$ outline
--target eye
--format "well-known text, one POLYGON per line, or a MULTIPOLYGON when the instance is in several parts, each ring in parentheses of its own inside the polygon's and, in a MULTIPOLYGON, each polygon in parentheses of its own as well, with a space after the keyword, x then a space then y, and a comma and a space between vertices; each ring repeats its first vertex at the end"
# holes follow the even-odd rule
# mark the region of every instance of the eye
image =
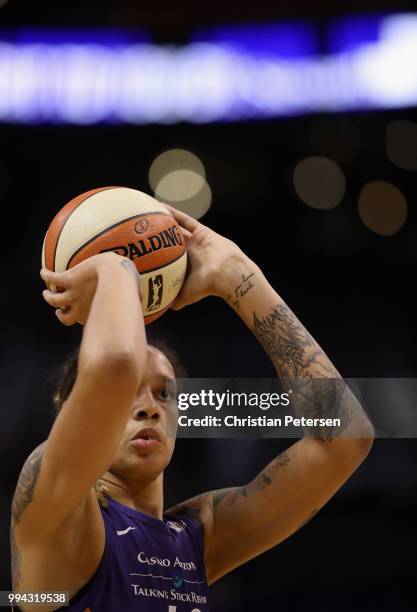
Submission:
POLYGON ((166 388, 162 388, 157 391, 157 395, 158 399, 160 399, 165 402, 170 401, 174 399, 174 393, 170 390, 166 388))

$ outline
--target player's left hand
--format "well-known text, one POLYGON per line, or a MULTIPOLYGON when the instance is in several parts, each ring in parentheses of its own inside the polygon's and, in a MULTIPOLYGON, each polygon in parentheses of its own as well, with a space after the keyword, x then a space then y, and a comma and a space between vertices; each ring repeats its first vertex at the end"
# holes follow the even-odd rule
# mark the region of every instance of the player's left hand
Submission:
POLYGON ((242 259, 245 255, 234 242, 222 236, 188 215, 168 205, 164 204, 169 210, 180 226, 186 241, 188 259, 187 274, 182 288, 171 308, 178 310, 211 295, 225 297, 226 288, 222 282, 225 270, 229 267, 238 259, 242 259))

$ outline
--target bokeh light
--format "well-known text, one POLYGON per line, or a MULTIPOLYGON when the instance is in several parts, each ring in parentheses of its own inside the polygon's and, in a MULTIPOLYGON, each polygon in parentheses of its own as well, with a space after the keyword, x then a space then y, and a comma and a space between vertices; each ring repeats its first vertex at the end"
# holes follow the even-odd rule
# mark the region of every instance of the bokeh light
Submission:
POLYGON ((159 155, 152 163, 149 172, 149 184, 155 193, 158 186, 165 176, 176 171, 190 171, 205 178, 205 169, 201 160, 194 154, 188 150, 180 149, 170 149, 159 155))
POLYGON ((180 202, 176 201, 176 202, 165 199, 158 198, 157 194, 154 195, 160 201, 171 205, 177 209, 187 214, 196 219, 203 217, 210 207, 212 202, 212 192, 209 184, 205 181, 200 191, 190 198, 180 202))
POLYGON ((182 149, 170 149, 157 157, 151 165, 149 173, 149 182, 153 190, 156 199, 171 205, 197 219, 204 215, 210 207, 212 199, 212 193, 210 187, 206 181, 206 173, 202 161, 192 152, 182 149))
POLYGON ((383 236, 391 236, 397 233, 401 228, 405 222, 407 217, 407 202, 402 192, 393 184, 383 181, 374 181, 366 184, 361 193, 359 199, 359 214, 364 224, 372 231, 383 236))
POLYGON ((205 182, 205 177, 190 170, 177 170, 164 175, 155 188, 155 197, 161 200, 168 200, 171 202, 179 202, 190 199, 200 191, 205 182))
POLYGON ((1 8, 7 4, 8 2, 8 0, 0 0, 0 8, 1 8))
POLYGON ((313 208, 326 210, 334 208, 340 203, 344 196, 346 188, 346 183, 344 174, 340 167, 333 161, 324 157, 310 157, 303 160, 296 165, 293 178, 294 187, 297 194, 302 201, 313 208))
POLYGON ((386 152, 387 156, 392 163, 402 169, 409 170, 417 170, 417 124, 413 122, 404 120, 398 120, 388 123, 386 131, 386 152))

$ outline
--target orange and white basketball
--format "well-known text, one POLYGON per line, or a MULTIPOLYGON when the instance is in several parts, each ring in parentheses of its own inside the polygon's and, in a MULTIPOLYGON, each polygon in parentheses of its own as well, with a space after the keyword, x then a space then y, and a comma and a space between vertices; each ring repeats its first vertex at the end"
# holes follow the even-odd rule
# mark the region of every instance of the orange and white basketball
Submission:
POLYGON ((187 263, 187 256, 184 238, 179 225, 167 209, 151 196, 134 189, 123 187, 105 187, 86 192, 73 199, 61 209, 50 224, 44 240, 42 252, 42 266, 54 271, 61 272, 67 270, 91 256, 108 251, 113 251, 132 260, 140 273, 143 296, 142 306, 146 325, 152 322, 167 310, 181 289, 185 275, 187 263))

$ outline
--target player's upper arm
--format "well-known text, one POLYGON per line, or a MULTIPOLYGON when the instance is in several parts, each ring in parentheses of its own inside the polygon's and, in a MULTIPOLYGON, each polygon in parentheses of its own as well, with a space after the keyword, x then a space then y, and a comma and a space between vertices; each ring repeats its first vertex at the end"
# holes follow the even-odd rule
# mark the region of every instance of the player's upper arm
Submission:
POLYGON ((56 419, 47 440, 33 452, 24 465, 17 485, 13 503, 13 520, 20 523, 19 531, 27 536, 51 533, 68 518, 86 497, 95 481, 108 468, 117 449, 140 380, 136 361, 128 355, 116 355, 107 357, 83 367, 83 371, 79 373, 73 388, 56 419))
MULTIPOLYGON (((206 493, 175 508, 176 513, 183 511, 200 519, 205 533, 205 558, 207 578, 210 584, 231 570, 277 544, 299 529, 321 508, 349 477, 365 457, 371 445, 368 440, 353 442, 355 449, 336 453, 327 445, 305 437, 275 459, 248 485, 206 493)), ((352 443, 347 439, 346 447, 352 443)))

